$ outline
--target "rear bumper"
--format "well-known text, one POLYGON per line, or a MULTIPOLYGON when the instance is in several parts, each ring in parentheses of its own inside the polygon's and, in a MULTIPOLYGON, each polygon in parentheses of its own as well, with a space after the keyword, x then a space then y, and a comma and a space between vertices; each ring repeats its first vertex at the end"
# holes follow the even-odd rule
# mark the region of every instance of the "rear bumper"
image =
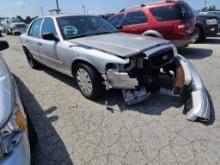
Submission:
POLYGON ((175 40, 171 40, 175 45, 177 48, 180 48, 188 46, 190 44, 194 43, 195 42, 197 37, 198 37, 198 33, 194 32, 195 33, 191 33, 187 38, 183 39, 175 40))
POLYGON ((205 88, 199 74, 191 62, 190 62, 183 57, 181 56, 176 57, 178 58, 183 68, 185 76, 185 85, 186 85, 190 88, 191 92, 191 95, 185 106, 188 111, 187 114, 187 119, 191 121, 195 121, 195 120, 199 119, 207 121, 210 120, 210 106, 208 96, 205 88))
POLYGON ((25 132, 22 136, 21 140, 18 145, 14 148, 13 152, 9 154, 9 155, 5 157, 1 160, 0 159, 0 164, 3 165, 14 165, 12 164, 21 165, 30 165, 31 161, 30 160, 30 149, 29 145, 28 134, 26 133, 25 132))

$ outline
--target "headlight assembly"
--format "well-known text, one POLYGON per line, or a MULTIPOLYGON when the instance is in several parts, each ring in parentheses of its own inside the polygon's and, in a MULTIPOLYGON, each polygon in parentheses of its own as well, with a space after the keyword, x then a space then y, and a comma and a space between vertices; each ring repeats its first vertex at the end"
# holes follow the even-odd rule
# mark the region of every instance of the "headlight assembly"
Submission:
POLYGON ((14 147, 20 142, 22 136, 22 132, 26 130, 27 127, 25 118, 24 117, 24 116, 20 110, 18 105, 17 104, 14 108, 13 112, 8 121, 0 130, 0 158, 4 157, 4 155, 8 154, 13 151, 14 147))

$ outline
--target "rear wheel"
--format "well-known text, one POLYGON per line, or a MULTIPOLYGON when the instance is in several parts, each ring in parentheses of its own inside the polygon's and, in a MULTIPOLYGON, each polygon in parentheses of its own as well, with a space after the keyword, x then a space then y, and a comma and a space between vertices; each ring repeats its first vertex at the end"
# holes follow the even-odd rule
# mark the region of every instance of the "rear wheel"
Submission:
POLYGON ((79 89, 83 95, 87 98, 91 99, 95 99, 101 96, 104 92, 104 85, 102 84, 102 80, 100 75, 91 67, 85 64, 77 64, 77 65, 75 68, 75 76, 77 83, 79 89))
POLYGON ((33 58, 32 54, 28 51, 26 51, 26 54, 27 60, 31 68, 35 69, 39 69, 43 66, 33 58))
POLYGON ((198 38, 197 36, 196 41, 197 43, 200 42, 204 41, 206 38, 206 36, 205 36, 203 31, 201 27, 197 26, 196 25, 196 30, 198 34, 198 38))

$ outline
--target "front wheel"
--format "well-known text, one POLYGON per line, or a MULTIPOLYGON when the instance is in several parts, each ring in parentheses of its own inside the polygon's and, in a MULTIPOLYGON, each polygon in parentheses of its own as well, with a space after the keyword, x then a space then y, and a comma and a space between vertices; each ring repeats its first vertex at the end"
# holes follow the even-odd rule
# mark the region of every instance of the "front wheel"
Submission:
POLYGON ((101 96, 104 92, 104 85, 102 84, 102 80, 100 75, 91 67, 85 64, 77 64, 77 66, 75 68, 75 76, 77 83, 79 89, 83 95, 87 98, 92 99, 92 100, 97 98, 101 96))

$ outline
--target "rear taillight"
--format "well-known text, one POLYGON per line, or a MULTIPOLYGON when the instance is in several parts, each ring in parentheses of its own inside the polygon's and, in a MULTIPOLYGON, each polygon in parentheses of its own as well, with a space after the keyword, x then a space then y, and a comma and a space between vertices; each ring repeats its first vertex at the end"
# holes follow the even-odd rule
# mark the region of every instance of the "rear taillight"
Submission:
POLYGON ((185 29, 186 25, 184 24, 176 23, 178 24, 174 24, 174 33, 184 33, 185 31, 185 29))
POLYGON ((179 24, 179 23, 175 25, 174 26, 174 32, 177 33, 192 33, 190 32, 191 30, 191 25, 189 24, 183 23, 179 24))

